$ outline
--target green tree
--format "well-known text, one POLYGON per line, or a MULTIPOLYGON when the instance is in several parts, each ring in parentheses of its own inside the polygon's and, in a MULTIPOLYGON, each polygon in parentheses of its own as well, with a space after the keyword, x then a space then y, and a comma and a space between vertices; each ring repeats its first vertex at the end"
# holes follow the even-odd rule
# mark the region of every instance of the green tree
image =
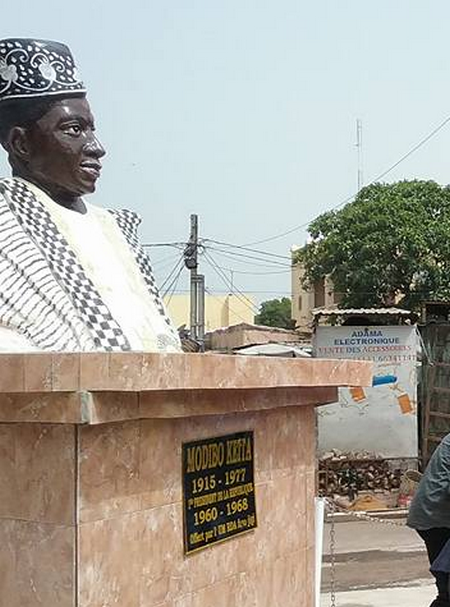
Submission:
POLYGON ((333 281, 336 292, 341 294, 343 307, 383 306, 396 304, 413 309, 418 301, 426 299, 450 299, 450 188, 441 186, 432 181, 403 181, 392 184, 373 184, 362 189, 354 201, 339 210, 325 213, 314 220, 309 227, 311 242, 298 252, 297 258, 305 266, 305 282, 310 284, 328 275, 333 281))
POLYGON ((259 309, 259 313, 255 317, 255 323, 261 325, 290 329, 294 328, 295 322, 291 317, 291 300, 286 297, 279 299, 274 299, 262 302, 259 309))

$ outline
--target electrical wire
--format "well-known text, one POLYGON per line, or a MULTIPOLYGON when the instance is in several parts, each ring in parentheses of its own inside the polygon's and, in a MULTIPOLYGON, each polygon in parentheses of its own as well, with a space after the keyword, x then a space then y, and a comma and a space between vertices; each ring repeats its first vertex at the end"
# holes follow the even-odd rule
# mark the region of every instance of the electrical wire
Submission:
MULTIPOLYGON (((167 263, 159 267, 155 268, 154 269, 154 273, 160 276, 165 275, 165 274, 169 269, 172 265, 172 261, 171 263, 167 263)), ((159 277, 158 279, 158 285, 159 283, 159 277)))
POLYGON ((166 284, 170 281, 172 277, 180 266, 181 263, 181 271, 183 268, 183 255, 181 255, 178 259, 174 266, 166 278, 160 286, 160 291, 162 292, 166 284))
POLYGON ((210 260, 211 260, 217 269, 217 270, 223 278, 224 283, 230 287, 231 292, 235 291, 236 296, 239 294, 243 300, 247 301, 254 310, 258 313, 259 312, 258 307, 254 304, 252 300, 247 297, 242 291, 235 286, 231 280, 229 280, 225 273, 220 269, 220 267, 211 255, 209 255, 210 260))
MULTIPOLYGON (((275 290, 277 291, 267 290, 269 291, 263 290, 246 290, 247 293, 252 294, 277 294, 285 296, 290 296, 292 292, 288 291, 283 291, 275 290)), ((225 290, 215 289, 215 293, 220 294, 229 294, 231 290, 227 289, 225 290)), ((176 289, 175 292, 179 294, 184 293, 190 293, 190 289, 176 289)))
POLYGON ((165 267, 171 265, 171 263, 173 263, 175 259, 179 260, 179 254, 175 254, 155 261, 152 261, 152 268, 155 269, 157 268, 159 272, 160 271, 165 267))
POLYGON ((290 261, 291 259, 289 256, 277 254, 266 251, 259 249, 250 248, 242 245, 238 245, 217 240, 205 238, 206 239, 202 239, 202 243, 207 242, 220 245, 247 251, 254 253, 257 253, 261 255, 267 256, 290 261))
POLYGON ((257 308, 251 300, 247 297, 229 281, 227 277, 220 268, 214 259, 211 255, 205 252, 205 259, 222 281, 229 290, 230 293, 234 293, 238 298, 247 308, 251 309, 253 313, 258 312, 257 308))
POLYGON ((262 272, 255 272, 235 270, 236 269, 221 266, 217 266, 220 267, 222 270, 230 272, 234 274, 260 276, 274 275, 278 275, 291 273, 291 269, 287 270, 266 271, 262 272))
MULTIPOLYGON (((249 294, 279 294, 285 296, 285 295, 290 296, 291 292, 289 291, 285 291, 275 290, 277 291, 269 290, 245 290, 249 294)), ((219 289, 214 289, 214 292, 218 294, 230 294, 230 289, 223 290, 219 289)), ((175 289, 175 293, 179 294, 186 293, 190 293, 190 289, 185 288, 183 289, 175 289)))
MULTIPOLYGON (((228 301, 229 308, 237 317, 245 323, 248 323, 248 319, 244 319, 231 305, 230 306, 228 301)), ((220 299, 216 296, 208 289, 205 286, 205 291, 208 295, 212 297, 218 301, 220 301, 220 299)))
MULTIPOLYGON (((375 183, 384 177, 397 167, 437 134, 441 130, 450 122, 450 116, 448 116, 436 127, 427 135, 423 138, 399 159, 385 170, 370 181, 365 187, 375 183)), ((247 247, 273 241, 293 233, 309 225, 314 219, 312 219, 307 222, 300 224, 286 231, 271 237, 247 243, 243 246, 247 247)), ((339 208, 354 199, 358 193, 358 191, 331 208, 328 212, 339 208)))
POLYGON ((183 266, 180 266, 180 267, 176 275, 173 279, 172 281, 163 294, 163 298, 168 297, 166 304, 169 305, 171 301, 175 291, 176 287, 177 284, 182 271, 183 271, 183 266))
POLYGON ((244 260, 249 259, 253 260, 253 263, 247 261, 243 261, 240 263, 247 263, 247 265, 258 265, 254 262, 259 262, 259 265, 263 265, 267 267, 279 267, 290 268, 291 264, 284 263, 277 261, 270 261, 270 260, 254 256, 245 253, 235 252, 230 250, 226 250, 213 246, 205 247, 206 250, 210 250, 218 253, 226 257, 230 257, 236 260, 244 260))
MULTIPOLYGON (((251 275, 258 276, 286 274, 291 272, 291 265, 282 263, 261 257, 256 257, 245 253, 235 252, 229 249, 247 250, 245 247, 211 239, 203 239, 199 246, 199 251, 201 255, 208 250, 214 251, 215 254, 222 255, 231 260, 248 265, 267 268, 269 269, 261 272, 238 270, 223 267, 210 258, 210 265, 214 268, 215 263, 218 269, 222 273, 221 279, 228 288, 232 284, 222 272, 229 272, 244 275, 251 275), (229 248, 227 249, 222 249, 212 245, 217 244, 225 246, 229 248), (284 270, 271 270, 275 267, 284 267, 284 270), (211 245, 203 244, 205 243, 211 243, 211 245)), ((162 293, 165 286, 171 281, 164 293, 164 297, 179 277, 182 269, 180 266, 183 256, 175 256, 176 262, 167 276, 161 284, 160 289, 162 293), (173 277, 178 269, 178 272, 173 280, 173 277)), ((173 255, 159 260, 152 265, 159 273, 168 266, 167 262, 171 262, 175 259, 173 255)), ((279 259, 291 259, 288 257, 270 253, 254 249, 247 249, 250 251, 279 259)), ((172 246, 178 248, 180 243, 155 243, 144 245, 149 247, 154 246, 172 246)), ((254 306, 253 302, 247 298, 251 305, 254 306)), ((241 296, 245 298, 244 294, 240 292, 241 296)))
POLYGON ((243 293, 232 284, 220 268, 214 259, 209 253, 205 251, 204 255, 206 260, 225 285, 229 288, 231 293, 235 292, 235 294, 238 298, 247 308, 251 310, 253 314, 258 313, 259 311, 252 301, 243 293))
POLYGON ((185 247, 187 243, 185 242, 178 242, 174 241, 176 242, 158 243, 145 243, 141 245, 145 248, 160 247, 170 247, 183 248, 185 247))

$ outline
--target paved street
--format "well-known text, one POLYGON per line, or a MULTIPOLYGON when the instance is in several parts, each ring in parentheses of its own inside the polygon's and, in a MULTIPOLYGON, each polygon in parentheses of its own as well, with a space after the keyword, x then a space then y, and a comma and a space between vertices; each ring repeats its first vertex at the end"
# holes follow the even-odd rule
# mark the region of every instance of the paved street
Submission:
POLYGON ((333 569, 330 551, 330 526, 326 524, 324 542, 324 558, 322 576, 322 586, 321 607, 331 606, 330 592, 334 571, 337 607, 399 607, 405 605, 409 607, 428 607, 434 595, 434 588, 430 574, 423 545, 416 533, 408 528, 371 522, 341 522, 336 524, 336 545, 335 564, 333 569))
MULTIPOLYGON (((338 593, 336 599, 336 607, 428 607, 434 596, 434 587, 426 580, 419 584, 402 587, 385 588, 343 592, 338 593)), ((321 607, 328 607, 331 605, 329 595, 322 594, 321 599, 321 607)))

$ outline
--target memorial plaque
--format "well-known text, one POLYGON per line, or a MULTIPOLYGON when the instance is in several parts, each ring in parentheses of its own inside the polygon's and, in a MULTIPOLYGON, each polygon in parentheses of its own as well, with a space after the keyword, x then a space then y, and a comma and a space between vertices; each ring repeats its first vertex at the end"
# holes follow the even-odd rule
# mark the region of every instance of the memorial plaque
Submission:
POLYGON ((254 444, 252 431, 248 431, 182 444, 183 484, 184 534, 185 553, 189 553, 254 529, 257 525, 254 480, 254 444))

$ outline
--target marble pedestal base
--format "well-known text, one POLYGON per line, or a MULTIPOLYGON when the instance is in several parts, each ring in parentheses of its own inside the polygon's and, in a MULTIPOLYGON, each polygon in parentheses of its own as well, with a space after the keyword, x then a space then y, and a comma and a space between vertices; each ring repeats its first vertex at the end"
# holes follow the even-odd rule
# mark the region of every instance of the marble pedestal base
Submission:
MULTIPOLYGON (((203 385, 182 373, 172 379, 173 389, 157 389, 158 379, 146 380, 136 372, 135 386, 124 386, 130 375, 124 374, 122 389, 118 377, 109 377, 110 390, 95 388, 95 378, 82 377, 83 356, 31 355, 15 359, 24 372, 11 391, 12 378, 1 375, 14 356, 0 362, 0 606, 8 607, 313 607, 314 563, 315 404, 333 401, 337 391, 324 376, 322 384, 270 387, 280 374, 280 361, 269 361, 263 373, 260 360, 246 359, 227 386, 216 367, 222 357, 192 357, 188 363, 204 365, 203 385), (254 430, 257 529, 188 556, 184 555, 181 477, 181 443, 245 430, 254 430), (273 378, 262 377, 268 366, 273 378)), ((332 382, 363 384, 370 382, 370 364, 343 362, 332 382)), ((129 354, 128 369, 142 368, 142 359, 129 354)), ((165 362, 147 355, 148 365, 165 362)), ((291 365, 292 375, 299 370, 291 365)))

